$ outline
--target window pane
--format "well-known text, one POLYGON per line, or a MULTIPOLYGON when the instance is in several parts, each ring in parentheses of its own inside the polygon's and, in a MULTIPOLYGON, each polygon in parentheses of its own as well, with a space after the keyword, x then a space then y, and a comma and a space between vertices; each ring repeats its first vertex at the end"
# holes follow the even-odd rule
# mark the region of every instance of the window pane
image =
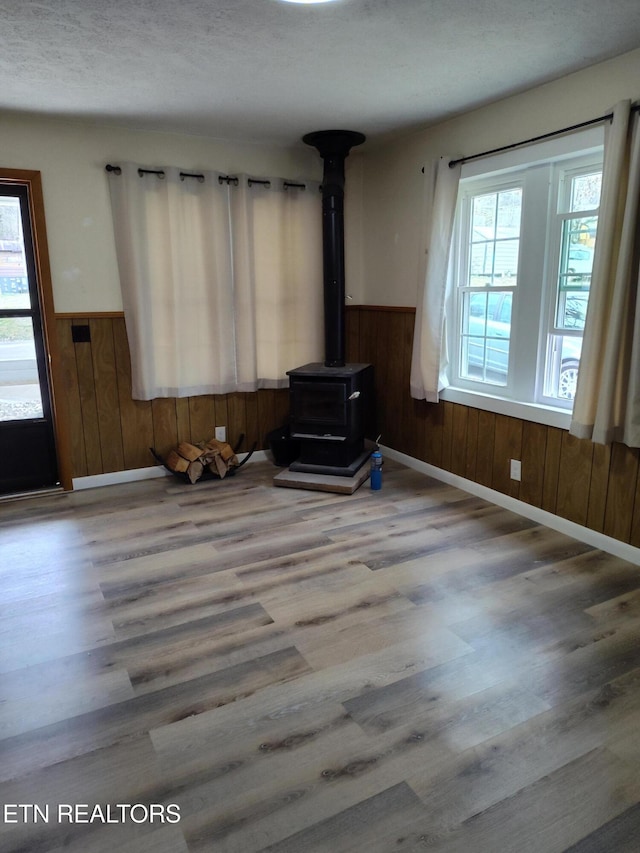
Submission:
POLYGON ((571 180, 570 212, 576 212, 586 210, 593 210, 598 208, 600 203, 600 195, 601 189, 602 173, 600 171, 577 176, 571 180))
POLYGON ((0 309, 19 309, 30 308, 30 300, 20 212, 20 202, 18 198, 6 196, 0 196, 0 309))
POLYGON ((522 194, 521 187, 475 196, 472 200, 469 271, 467 286, 503 285, 507 277, 510 285, 515 285, 518 266, 522 194))
POLYGON ((484 335, 486 323, 487 305, 488 292, 486 290, 481 293, 469 293, 465 294, 465 309, 463 312, 463 334, 470 334, 469 326, 470 321, 475 332, 484 335))
POLYGON ((497 236, 499 237, 502 229, 511 229, 512 232, 519 233, 521 217, 522 195, 522 188, 514 188, 509 190, 503 191, 498 194, 497 236))
POLYGON ((493 274, 495 247, 495 243, 491 241, 480 242, 472 243, 470 251, 470 271, 468 285, 474 287, 484 287, 491 284, 493 280, 493 274))
POLYGON ((472 234, 477 234, 479 239, 487 239, 492 240, 495 236, 496 220, 497 192, 475 196, 472 203, 472 234))
POLYGON ((516 284, 515 278, 517 274, 519 250, 519 239, 503 239, 496 242, 495 252, 494 277, 505 277, 513 280, 508 284, 516 284))
POLYGON ((576 293, 564 291, 560 291, 558 295, 556 322, 556 328, 561 329, 570 329, 584 331, 589 292, 576 293))
POLYGON ((545 395, 556 399, 569 401, 574 399, 581 352, 582 338, 573 336, 551 335, 549 341, 547 364, 545 375, 545 395))
POLYGON ((467 379, 503 386, 507 384, 510 340, 512 294, 508 292, 488 292, 482 293, 463 293, 462 327, 460 357, 460 377, 467 379))
POLYGON ((0 421, 14 420, 43 417, 43 411, 36 359, 32 321, 29 317, 0 318, 0 421))
POLYGON ((584 329, 584 323, 591 279, 597 222, 597 217, 567 219, 563 223, 561 255, 557 291, 555 324, 557 329, 584 329))

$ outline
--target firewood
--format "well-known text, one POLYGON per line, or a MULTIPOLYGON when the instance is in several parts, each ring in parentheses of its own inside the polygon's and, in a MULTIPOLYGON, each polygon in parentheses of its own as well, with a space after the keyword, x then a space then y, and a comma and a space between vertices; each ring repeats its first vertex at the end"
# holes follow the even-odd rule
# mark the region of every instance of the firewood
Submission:
POLYGON ((212 438, 205 443, 204 447, 205 451, 215 453, 219 453, 224 443, 214 438, 212 438))
POLYGON ((228 444, 224 444, 224 445, 221 449, 221 454, 223 459, 228 462, 235 457, 235 454, 232 447, 228 444))
POLYGON ((189 479, 192 484, 196 482, 202 475, 204 468, 203 464, 198 460, 194 460, 188 464, 187 475, 189 479))
POLYGON ((222 457, 225 461, 228 461, 235 457, 235 452, 229 443, 220 441, 213 438, 208 441, 205 446, 205 450, 208 452, 212 451, 220 453, 222 457))
POLYGON ((197 460, 202 454, 202 449, 192 444, 186 442, 182 442, 177 446, 177 451, 179 454, 190 462, 197 460))
POLYGON ((216 454, 212 462, 208 465, 208 469, 214 474, 218 476, 222 479, 226 476, 228 469, 226 464, 222 458, 220 454, 216 454))
POLYGON ((165 461, 166 466, 172 471, 177 472, 186 472, 190 463, 173 449, 168 454, 165 461))

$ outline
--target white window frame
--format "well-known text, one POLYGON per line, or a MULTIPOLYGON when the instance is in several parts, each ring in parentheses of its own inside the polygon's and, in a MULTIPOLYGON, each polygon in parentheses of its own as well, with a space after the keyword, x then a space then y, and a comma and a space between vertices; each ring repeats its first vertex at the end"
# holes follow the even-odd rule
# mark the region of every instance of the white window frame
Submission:
MULTIPOLYGON (((554 320, 554 299, 560 259, 560 233, 557 226, 563 215, 552 206, 560 201, 559 182, 563 176, 602 164, 603 127, 596 127, 580 133, 475 161, 463 165, 449 272, 449 284, 446 309, 450 386, 440 393, 442 399, 561 428, 569 428, 572 404, 544 397, 542 388, 547 336, 554 320), (464 241, 468 243, 468 236, 460 226, 460 211, 465 203, 466 190, 472 181, 474 192, 518 185, 523 180, 523 225, 528 228, 526 241, 520 243, 517 286, 514 294, 511 341, 518 335, 518 346, 510 345, 509 379, 506 386, 495 386, 457 378, 459 343, 458 279, 461 263, 466 263, 464 241), (531 251, 545 258, 542 272, 535 273, 545 284, 533 284, 526 278, 532 266, 527 256, 531 251), (526 397, 515 391, 524 387, 530 389, 526 397), (526 359, 516 357, 516 351, 530 353, 526 359), (545 184, 545 180, 551 182, 552 192, 545 184)), ((580 211, 580 216, 591 215, 594 211, 580 211)))

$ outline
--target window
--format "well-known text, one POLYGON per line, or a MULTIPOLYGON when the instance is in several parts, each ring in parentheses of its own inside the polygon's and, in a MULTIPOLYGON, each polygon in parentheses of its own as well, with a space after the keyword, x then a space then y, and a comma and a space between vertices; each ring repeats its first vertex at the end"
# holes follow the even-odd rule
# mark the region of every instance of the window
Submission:
POLYGON ((591 169, 578 169, 573 173, 565 171, 559 186, 558 211, 554 218, 552 239, 560 235, 560 249, 557 270, 553 269, 553 295, 546 335, 547 350, 545 359, 543 397, 568 404, 574 397, 582 343, 593 263, 593 255, 596 238, 602 171, 591 169))
MULTIPOLYGON (((563 154, 482 174, 476 164, 474 174, 461 179, 450 268, 453 284, 448 310, 449 378, 453 389, 500 400, 570 412, 576 385, 596 240, 602 165, 602 148, 598 146, 582 153, 563 154)), ((445 398, 464 400, 447 390, 445 398)))
POLYGON ((491 385, 506 386, 508 381, 513 295, 517 282, 522 196, 522 186, 500 188, 489 192, 482 189, 468 195, 466 202, 465 254, 464 278, 458 280, 459 325, 460 335, 459 378, 491 385))

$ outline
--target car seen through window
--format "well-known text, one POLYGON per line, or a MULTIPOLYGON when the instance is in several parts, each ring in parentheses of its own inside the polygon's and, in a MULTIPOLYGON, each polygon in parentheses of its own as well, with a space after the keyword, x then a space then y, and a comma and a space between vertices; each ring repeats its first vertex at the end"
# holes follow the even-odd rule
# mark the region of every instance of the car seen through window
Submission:
MULTIPOLYGON (((495 385, 506 385, 508 376, 513 296, 513 291, 497 291, 486 290, 469 294, 466 328, 462 337, 462 365, 465 378, 478 380, 495 385)), ((581 351, 581 338, 563 337, 559 370, 558 396, 571 401, 574 397, 581 351)), ((588 294, 575 293, 567 297, 565 304, 565 313, 567 324, 582 329, 584 325, 588 294)))

